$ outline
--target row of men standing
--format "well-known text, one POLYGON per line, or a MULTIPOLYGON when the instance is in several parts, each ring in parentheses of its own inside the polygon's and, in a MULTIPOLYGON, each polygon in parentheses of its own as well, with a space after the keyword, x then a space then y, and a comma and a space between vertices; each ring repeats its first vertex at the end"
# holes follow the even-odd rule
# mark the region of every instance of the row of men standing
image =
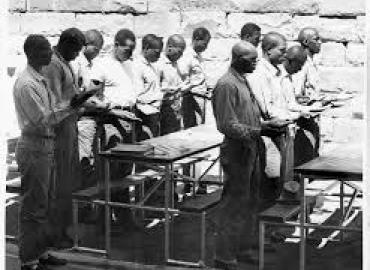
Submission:
MULTIPOLYGON (((85 158, 91 162, 92 143, 97 124, 83 116, 77 126, 77 121, 83 112, 92 108, 96 109, 137 110, 148 127, 150 136, 165 134, 179 130, 182 126, 189 127, 201 121, 202 112, 191 94, 192 90, 204 93, 207 89, 200 64, 201 59, 200 54, 207 46, 211 36, 206 28, 195 29, 193 37, 193 45, 188 58, 182 58, 186 45, 184 38, 178 34, 168 38, 165 51, 166 57, 160 67, 153 64, 159 59, 163 46, 162 39, 154 35, 144 36, 142 43, 142 57, 136 61, 132 62, 132 54, 136 44, 136 38, 133 32, 127 29, 122 29, 115 35, 112 55, 103 59, 97 65, 92 61, 98 54, 103 44, 102 35, 97 31, 93 30, 83 33, 74 27, 62 32, 57 45, 51 49, 49 41, 41 35, 29 35, 24 44, 24 49, 27 59, 27 67, 16 80, 13 93, 16 111, 21 133, 16 150, 17 163, 22 174, 22 189, 23 197, 20 209, 19 242, 19 254, 23 269, 47 269, 47 265, 61 265, 67 262, 50 255, 46 248, 50 246, 61 246, 70 241, 68 231, 72 216, 72 191, 79 187, 80 168, 79 160, 85 158), (78 61, 75 66, 70 63, 77 58, 83 48, 85 64, 78 61), (94 93, 94 96, 82 104, 83 98, 80 91, 94 93), (79 152, 83 153, 79 158, 79 152)), ((126 131, 130 132, 130 126, 123 126, 123 133, 115 127, 107 128, 106 133, 117 137, 122 141, 126 140, 126 131)))
MULTIPOLYGON (((168 38, 165 50, 165 58, 158 62, 163 45, 162 39, 154 35, 144 36, 142 44, 142 57, 133 63, 132 53, 136 45, 135 35, 129 29, 122 29, 115 35, 112 55, 101 60, 93 62, 103 45, 102 36, 95 30, 88 31, 84 34, 74 27, 62 32, 56 47, 51 49, 48 41, 42 36, 32 35, 27 38, 24 48, 28 61, 28 66, 17 80, 14 89, 14 95, 17 114, 22 134, 17 147, 17 161, 23 175, 22 186, 25 195, 22 202, 20 220, 20 256, 23 269, 34 269, 48 263, 62 264, 66 262, 49 255, 46 250, 48 244, 48 213, 52 213, 53 241, 69 240, 67 230, 71 222, 71 195, 79 177, 79 160, 86 158, 90 163, 93 159, 91 147, 96 125, 91 119, 83 118, 77 123, 78 117, 84 109, 79 106, 71 106, 71 102, 79 91, 97 91, 96 95, 82 106, 86 108, 125 109, 135 109, 149 128, 151 135, 165 134, 196 125, 204 120, 204 105, 193 94, 204 94, 207 90, 201 64, 201 53, 206 49, 210 39, 210 33, 204 28, 196 29, 193 34, 192 49, 183 56, 186 45, 182 36, 174 35, 168 38), (77 69, 69 63, 78 56, 83 47, 85 60, 76 63, 77 69), (98 85, 91 83, 92 79, 98 81, 98 85)), ((118 136, 120 141, 127 138, 113 127, 106 132, 118 136)), ((256 93, 260 112, 264 101, 266 107, 271 105, 256 93)), ((259 40, 260 28, 255 38, 253 30, 245 36, 259 40)), ((277 45, 272 40, 267 51, 276 51, 277 45)), ((234 138, 233 127, 224 134, 234 138)), ((232 64, 246 68, 246 61, 232 64)), ((219 112, 215 105, 216 121, 219 112)), ((236 55, 233 49, 233 60, 236 55)), ((242 117, 249 117, 248 113, 242 117)), ((255 167, 255 163, 248 167, 255 167)), ((238 107, 231 103, 233 108, 238 107)))
POLYGON ((258 247, 256 228, 256 219, 257 213, 272 204, 281 196, 284 182, 293 180, 292 170, 293 166, 302 164, 318 155, 319 135, 319 127, 316 118, 311 114, 311 110, 322 106, 319 95, 321 89, 318 80, 317 68, 313 63, 313 56, 320 51, 321 40, 317 30, 310 28, 302 29, 298 37, 299 45, 287 48, 287 42, 284 36, 275 32, 268 32, 262 39, 262 57, 259 58, 256 48, 259 42, 258 27, 250 25, 256 34, 241 35, 243 40, 233 46, 230 68, 218 81, 213 91, 212 104, 218 130, 226 136, 221 147, 221 163, 225 176, 223 193, 219 208, 217 227, 215 266, 222 269, 237 269, 238 262, 258 263, 252 249, 258 247), (266 149, 268 145, 265 138, 272 139, 286 161, 292 163, 283 165, 280 179, 271 179, 266 170, 267 165, 266 149), (293 75, 302 70, 299 76, 293 80, 293 75))

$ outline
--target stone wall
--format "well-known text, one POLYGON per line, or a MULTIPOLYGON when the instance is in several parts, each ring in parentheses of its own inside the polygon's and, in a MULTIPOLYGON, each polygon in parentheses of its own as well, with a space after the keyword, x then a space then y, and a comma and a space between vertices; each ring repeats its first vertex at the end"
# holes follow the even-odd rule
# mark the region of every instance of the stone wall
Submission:
MULTIPOLYGON (((228 64, 231 46, 238 40, 239 33, 242 25, 249 21, 254 22, 261 26, 263 33, 273 30, 282 33, 293 43, 300 29, 306 26, 313 26, 318 28, 324 41, 321 53, 318 58, 321 70, 322 79, 328 87, 337 86, 361 93, 364 88, 364 62, 366 55, 365 42, 365 0, 207 0, 27 0, 9 0, 9 35, 10 41, 9 56, 21 55, 24 38, 31 33, 41 33, 50 38, 52 45, 56 40, 59 34, 65 28, 75 26, 83 30, 97 28, 103 32, 105 40, 104 52, 110 51, 113 36, 118 29, 125 27, 132 29, 139 38, 148 33, 152 33, 166 37, 171 34, 178 33, 182 34, 189 40, 192 30, 201 25, 207 27, 211 32, 213 38, 205 54, 206 60, 206 70, 209 76, 209 81, 213 84, 224 71, 228 64)), ((361 96, 355 106, 358 110, 362 110, 361 96)))

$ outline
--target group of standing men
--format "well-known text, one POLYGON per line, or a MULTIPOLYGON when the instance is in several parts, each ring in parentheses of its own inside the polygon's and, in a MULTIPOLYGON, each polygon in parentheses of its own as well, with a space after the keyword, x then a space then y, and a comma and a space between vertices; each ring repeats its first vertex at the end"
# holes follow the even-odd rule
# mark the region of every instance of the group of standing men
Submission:
POLYGON ((318 73, 312 57, 320 51, 321 39, 316 29, 306 27, 300 31, 297 41, 301 44, 287 48, 286 38, 278 32, 270 32, 264 35, 261 42, 262 56, 258 56, 257 47, 260 41, 260 29, 257 25, 250 23, 242 27, 241 36, 242 40, 233 46, 231 63, 229 69, 218 81, 213 91, 212 104, 218 130, 226 136, 221 147, 221 163, 225 176, 224 188, 219 208, 217 224, 216 249, 215 266, 225 270, 237 269, 238 262, 257 263, 258 261, 252 250, 258 247, 256 228, 256 214, 275 202, 282 194, 284 182, 293 181, 292 169, 294 165, 299 165, 317 156, 319 141, 319 126, 312 112, 323 105, 319 101, 320 86, 318 82, 318 73), (269 165, 266 155, 269 146, 267 138, 279 149, 283 162, 280 168, 280 177, 270 175, 266 169, 269 165))
MULTIPOLYGON (((201 27, 194 30, 191 47, 185 51, 186 43, 182 35, 173 35, 168 38, 162 60, 163 39, 153 34, 145 35, 142 40, 142 52, 138 59, 133 59, 133 52, 136 46, 136 36, 130 29, 121 29, 115 34, 112 54, 103 58, 97 57, 103 47, 104 41, 100 31, 90 30, 83 33, 78 28, 69 28, 62 32, 57 45, 52 48, 48 40, 41 35, 28 35, 23 47, 27 58, 27 67, 19 76, 14 86, 13 94, 17 116, 21 132, 16 151, 17 162, 22 175, 22 189, 23 197, 20 210, 19 243, 19 255, 23 269, 48 269, 46 265, 62 265, 67 262, 49 254, 47 248, 53 246, 62 247, 72 244, 68 232, 72 217, 72 191, 80 188, 81 163, 94 163, 93 144, 97 126, 95 121, 84 113, 91 110, 118 110, 135 113, 142 119, 144 128, 138 131, 142 138, 163 135, 199 124, 204 121, 204 104, 194 94, 205 95, 207 91, 201 53, 206 49, 211 37, 207 29, 201 27)), ((117 125, 105 125, 106 138, 130 143, 131 133, 135 132, 130 124, 121 120, 117 125)))
MULTIPOLYGON (((22 176, 22 186, 23 196, 20 213, 19 254, 23 269, 48 269, 46 265, 61 265, 67 262, 48 254, 48 247, 70 241, 68 231, 72 216, 72 191, 80 187, 80 162, 90 164, 94 162, 92 146, 96 132, 96 121, 82 114, 89 110, 123 110, 133 112, 142 119, 146 132, 139 130, 139 136, 159 136, 204 123, 204 97, 207 93, 206 77, 202 65, 202 55, 212 37, 206 28, 201 27, 194 30, 191 45, 187 51, 184 38, 177 34, 170 36, 164 46, 162 38, 150 33, 143 37, 141 55, 133 60, 133 52, 136 46, 136 38, 133 32, 127 29, 120 29, 115 36, 112 54, 105 57, 98 57, 104 43, 102 35, 96 30, 83 32, 73 27, 62 32, 57 45, 51 49, 49 41, 41 35, 29 35, 23 45, 28 64, 17 80, 14 87, 14 99, 18 120, 22 133, 17 145, 16 156, 22 176)), ((262 41, 262 56, 260 60, 256 49, 260 41, 261 31, 257 25, 249 23, 242 28, 241 35, 242 41, 233 46, 231 65, 227 72, 218 82, 214 90, 212 100, 217 127, 225 136, 225 141, 221 149, 222 164, 226 179, 221 206, 221 222, 217 240, 217 263, 226 269, 235 266, 237 256, 249 249, 253 224, 245 225, 255 216, 265 162, 262 135, 282 138, 282 126, 293 120, 309 122, 307 106, 300 105, 297 101, 300 96, 314 97, 316 82, 312 82, 313 72, 312 56, 319 51, 313 49, 315 44, 319 47, 320 41, 316 30, 309 28, 302 30, 299 39, 301 46, 295 46, 286 50, 286 39, 276 32, 266 34, 262 41), (291 76, 304 66, 305 71, 299 93, 294 88, 291 76), (238 242, 244 247, 239 252, 238 242)), ((105 126, 106 138, 128 143, 133 128, 128 122, 121 121, 119 126, 105 126)))

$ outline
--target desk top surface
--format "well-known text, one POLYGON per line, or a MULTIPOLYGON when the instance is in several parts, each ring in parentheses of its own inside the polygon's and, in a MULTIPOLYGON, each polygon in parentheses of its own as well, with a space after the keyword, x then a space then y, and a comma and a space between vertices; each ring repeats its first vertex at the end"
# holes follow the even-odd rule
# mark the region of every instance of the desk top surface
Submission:
POLYGON ((158 163, 170 163, 213 148, 220 146, 223 140, 223 135, 219 132, 217 130, 215 126, 205 125, 199 125, 199 126, 176 132, 166 135, 153 138, 140 142, 140 144, 147 144, 154 147, 154 151, 147 154, 135 155, 123 152, 113 152, 109 150, 99 153, 104 157, 115 159, 131 161, 136 161, 158 163))
POLYGON ((295 172, 300 173, 306 175, 313 175, 327 177, 351 178, 354 180, 361 180, 362 176, 362 149, 361 144, 347 144, 335 149, 334 149, 328 153, 314 159, 302 165, 295 168, 295 172))

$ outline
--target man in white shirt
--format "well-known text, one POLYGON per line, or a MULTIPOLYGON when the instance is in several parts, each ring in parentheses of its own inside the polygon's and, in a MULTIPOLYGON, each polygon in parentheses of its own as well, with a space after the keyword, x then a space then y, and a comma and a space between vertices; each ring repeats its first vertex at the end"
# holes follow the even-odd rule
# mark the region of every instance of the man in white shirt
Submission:
MULTIPOLYGON (((264 121, 276 121, 280 122, 284 120, 292 120, 286 108, 281 105, 283 102, 283 95, 281 85, 282 71, 280 66, 284 59, 286 51, 286 40, 284 36, 275 32, 269 32, 264 37, 262 41, 262 57, 257 65, 255 72, 248 77, 252 90, 255 95, 261 110, 264 121)), ((263 208, 268 207, 270 203, 274 203, 275 199, 279 197, 281 192, 282 186, 285 176, 282 172, 284 171, 284 167, 281 167, 280 173, 280 177, 265 175, 262 185, 262 195, 265 200, 263 208), (275 179, 270 179, 271 176, 275 179)), ((269 138, 265 139, 269 142, 273 141, 280 151, 281 160, 284 160, 285 156, 285 146, 287 141, 285 134, 275 133, 271 135, 271 141, 269 138)), ((267 148, 270 147, 275 147, 273 143, 269 143, 265 142, 267 148)), ((263 151, 262 155, 266 160, 266 151, 263 151)), ((290 122, 287 121, 285 125, 286 125, 290 122)))
POLYGON ((299 32, 298 39, 301 45, 305 50, 307 54, 307 60, 301 71, 297 74, 296 78, 297 90, 296 95, 312 99, 316 99, 321 91, 320 87, 318 69, 314 61, 314 56, 320 52, 321 48, 321 40, 320 36, 318 32, 315 28, 310 27, 306 27, 299 32))
MULTIPOLYGON (((307 103, 307 100, 314 101, 318 99, 321 89, 319 78, 318 69, 314 62, 314 56, 320 52, 321 46, 321 39, 317 29, 310 27, 308 27, 301 30, 298 36, 298 40, 307 53, 307 60, 301 71, 296 75, 296 95, 298 102, 307 103)), ((320 139, 319 118, 303 118, 299 119, 298 123, 301 129, 297 132, 295 142, 295 165, 298 166, 318 156, 319 152, 320 139)))
POLYGON ((186 47, 186 43, 184 39, 181 35, 176 34, 169 37, 166 44, 165 51, 166 56, 161 65, 162 74, 161 75, 161 87, 164 94, 161 109, 161 119, 160 123, 161 127, 161 135, 163 135, 181 130, 181 111, 182 93, 188 89, 189 80, 189 76, 183 75, 185 73, 180 71, 180 65, 179 60, 182 56, 186 47))
POLYGON ((257 48, 260 42, 261 34, 261 28, 256 24, 251 22, 247 22, 249 23, 244 24, 241 30, 240 36, 241 40, 243 40, 249 42, 257 48))
POLYGON ((184 93, 182 102, 183 124, 185 129, 204 123, 205 119, 205 99, 204 97, 207 93, 206 77, 204 71, 203 65, 204 59, 203 61, 202 53, 206 50, 211 38, 210 32, 205 27, 200 27, 193 30, 192 41, 192 46, 188 49, 180 61, 185 65, 179 70, 183 73, 182 76, 189 76, 188 92, 184 93))
POLYGON ((153 34, 146 34, 142 40, 142 55, 136 60, 136 70, 138 74, 139 82, 139 91, 136 105, 138 117, 142 119, 142 124, 144 125, 142 135, 138 135, 142 139, 149 137, 155 137, 160 135, 160 107, 163 96, 161 89, 160 82, 161 70, 158 64, 159 57, 163 48, 163 43, 162 39, 153 34), (150 128, 144 131, 144 127, 150 128))
MULTIPOLYGON (((91 73, 91 79, 102 82, 103 101, 107 103, 107 109, 119 109, 132 111, 137 99, 138 91, 138 79, 137 74, 134 69, 134 64, 132 58, 132 54, 136 44, 136 38, 133 32, 128 29, 121 29, 115 34, 113 51, 110 56, 100 59, 95 63, 91 73)), ((119 121, 121 125, 117 125, 117 127, 111 125, 106 125, 107 138, 111 138, 114 134, 119 141, 131 142, 132 136, 128 135, 132 133, 132 125, 124 121, 119 121), (117 128, 119 129, 120 137, 117 132, 117 128)))
MULTIPOLYGON (((85 32, 84 33, 86 44, 83 51, 77 59, 71 63, 71 65, 76 75, 80 89, 84 91, 91 85, 91 74, 96 58, 99 54, 103 46, 104 42, 103 36, 98 30, 93 29, 85 32)), ((92 165, 94 161, 93 150, 92 151, 94 137, 96 133, 96 123, 94 119, 89 117, 81 117, 78 122, 78 139, 80 158, 83 168, 88 167, 88 165, 92 165)), ((107 105, 102 101, 101 92, 95 96, 91 97, 85 104, 85 108, 97 108, 104 107, 107 105)))

